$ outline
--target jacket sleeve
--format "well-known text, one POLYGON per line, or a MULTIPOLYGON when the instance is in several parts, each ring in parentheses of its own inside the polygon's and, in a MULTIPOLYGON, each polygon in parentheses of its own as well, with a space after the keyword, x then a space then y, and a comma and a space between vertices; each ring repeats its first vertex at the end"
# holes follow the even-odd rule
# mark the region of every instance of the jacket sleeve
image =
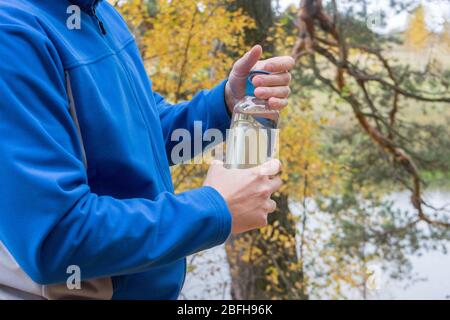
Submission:
POLYGON ((154 93, 156 104, 160 117, 165 141, 166 151, 171 164, 175 164, 171 155, 174 148, 178 143, 182 142, 180 136, 175 134, 177 130, 183 130, 191 136, 190 145, 191 149, 188 156, 182 156, 182 161, 188 161, 195 156, 202 152, 206 147, 210 147, 221 143, 226 140, 226 131, 229 129, 231 120, 229 112, 225 102, 225 87, 227 82, 226 80, 211 90, 204 90, 199 93, 190 101, 184 102, 174 105, 167 103, 163 97, 158 93, 154 93), (216 139, 208 141, 201 138, 207 130, 216 130, 221 136, 221 141, 216 139))
POLYGON ((230 233, 231 217, 225 202, 218 192, 211 188, 205 187, 178 195, 163 193, 153 201, 142 199, 119 200, 111 197, 96 195, 90 191, 80 153, 81 147, 77 138, 77 132, 69 113, 63 68, 56 50, 46 36, 33 29, 0 24, 0 163, 0 239, 26 273, 36 282, 42 284, 65 283, 67 267, 75 264, 81 268, 83 279, 88 279, 142 272, 152 267, 181 259, 188 255, 223 243, 230 233))

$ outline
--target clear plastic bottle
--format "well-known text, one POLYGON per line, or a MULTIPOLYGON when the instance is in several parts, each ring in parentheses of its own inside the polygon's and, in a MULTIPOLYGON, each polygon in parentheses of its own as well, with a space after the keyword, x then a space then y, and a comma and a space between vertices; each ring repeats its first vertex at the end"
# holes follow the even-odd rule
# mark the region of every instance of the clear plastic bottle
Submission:
POLYGON ((246 96, 238 102, 234 108, 230 130, 228 131, 226 155, 226 167, 232 169, 246 169, 258 166, 274 158, 277 152, 279 135, 278 125, 280 116, 279 111, 270 109, 268 105, 268 101, 259 99, 254 96, 255 87, 252 82, 253 78, 259 74, 271 74, 264 71, 252 71, 248 77, 246 89, 246 96))

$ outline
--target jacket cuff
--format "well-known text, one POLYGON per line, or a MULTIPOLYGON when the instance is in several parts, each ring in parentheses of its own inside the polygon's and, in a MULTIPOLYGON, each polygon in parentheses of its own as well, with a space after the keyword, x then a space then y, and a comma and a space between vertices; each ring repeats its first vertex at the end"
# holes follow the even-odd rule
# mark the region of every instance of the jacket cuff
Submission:
POLYGON ((214 247, 223 244, 227 240, 231 233, 232 225, 232 217, 227 205, 223 197, 218 191, 211 187, 204 187, 200 189, 197 189, 205 195, 206 200, 208 200, 215 209, 215 212, 217 220, 215 237, 212 237, 211 241, 208 245, 208 247, 214 247))
POLYGON ((226 130, 229 129, 231 122, 231 115, 227 106, 225 98, 225 88, 228 80, 224 80, 224 81, 209 91, 207 98, 207 103, 210 108, 210 119, 213 127, 218 129, 224 134, 226 134, 226 130))

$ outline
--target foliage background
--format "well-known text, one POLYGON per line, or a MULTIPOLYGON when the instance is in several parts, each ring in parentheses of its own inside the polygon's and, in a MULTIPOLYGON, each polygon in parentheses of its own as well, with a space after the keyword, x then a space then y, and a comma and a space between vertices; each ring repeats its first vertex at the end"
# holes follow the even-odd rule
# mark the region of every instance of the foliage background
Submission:
MULTIPOLYGON (((446 253, 449 229, 422 222, 412 224, 417 213, 413 210, 399 210, 389 194, 405 191, 405 185, 393 178, 396 174, 403 175, 387 158, 385 153, 360 128, 343 96, 337 95, 319 81, 312 70, 301 59, 294 71, 293 92, 290 108, 283 113, 280 155, 284 166, 283 178, 285 185, 276 198, 280 208, 268 227, 261 231, 230 239, 226 251, 228 256, 205 260, 213 273, 218 271, 215 266, 227 259, 232 277, 225 282, 202 283, 205 299, 211 290, 229 291, 235 299, 258 298, 281 299, 341 298, 356 297, 369 299, 374 288, 374 265, 390 277, 411 282, 415 281, 410 258, 427 250, 439 250, 446 253)), ((291 6, 284 10, 277 10, 277 3, 267 0, 129 0, 112 2, 122 12, 136 38, 155 89, 174 103, 191 97, 201 89, 212 87, 226 77, 234 61, 255 43, 263 44, 267 56, 291 53, 298 39, 297 6, 291 6)), ((371 1, 360 1, 352 10, 338 12, 349 43, 376 48, 391 62, 395 71, 407 78, 404 85, 415 92, 424 92, 436 95, 448 93, 450 80, 450 22, 444 23, 438 33, 428 29, 424 7, 413 1, 392 1, 388 10, 407 10, 412 15, 406 31, 382 35, 372 30, 367 22, 371 18, 364 9, 371 1)), ((449 120, 449 103, 433 103, 404 99, 400 103, 398 126, 399 136, 412 138, 398 141, 417 159, 419 170, 428 189, 448 189, 450 159, 449 120)), ((201 185, 207 167, 184 165, 173 169, 174 182, 178 192, 201 185)), ((348 60, 371 73, 380 73, 381 67, 374 58, 350 49, 348 60)), ((383 114, 383 103, 393 98, 381 86, 370 91, 383 114)), ((318 57, 317 64, 325 76, 334 77, 334 68, 318 57)), ((191 257, 190 271, 195 278, 199 267, 195 262, 199 257, 191 257)), ((332 1, 324 1, 326 11, 332 15, 332 1)), ((435 211, 440 218, 448 219, 448 212, 435 211)), ((356 85, 350 82, 348 90, 356 85)))

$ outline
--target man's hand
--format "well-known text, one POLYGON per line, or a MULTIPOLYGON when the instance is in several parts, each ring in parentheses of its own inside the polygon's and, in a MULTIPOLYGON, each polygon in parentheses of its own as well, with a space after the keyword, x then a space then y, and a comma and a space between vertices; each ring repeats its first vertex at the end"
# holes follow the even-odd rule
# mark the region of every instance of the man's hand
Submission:
POLYGON ((208 186, 217 190, 224 198, 232 215, 232 233, 237 234, 264 227, 268 224, 268 215, 276 210, 276 202, 271 199, 272 194, 278 191, 282 185, 281 177, 277 177, 281 170, 281 164, 279 160, 273 160, 261 166, 255 168, 242 170, 236 169, 225 169, 222 162, 214 162, 210 168, 204 186, 208 186))
POLYGON ((273 109, 282 109, 288 105, 288 98, 291 92, 289 85, 291 80, 291 76, 289 72, 296 65, 294 60, 291 56, 276 57, 265 60, 260 60, 262 55, 262 46, 256 45, 239 60, 235 63, 229 77, 225 92, 226 103, 231 113, 236 103, 245 96, 246 81, 251 70, 262 70, 274 73, 270 75, 258 75, 254 77, 253 82, 256 88, 255 93, 255 97, 269 101, 269 107, 273 109))

